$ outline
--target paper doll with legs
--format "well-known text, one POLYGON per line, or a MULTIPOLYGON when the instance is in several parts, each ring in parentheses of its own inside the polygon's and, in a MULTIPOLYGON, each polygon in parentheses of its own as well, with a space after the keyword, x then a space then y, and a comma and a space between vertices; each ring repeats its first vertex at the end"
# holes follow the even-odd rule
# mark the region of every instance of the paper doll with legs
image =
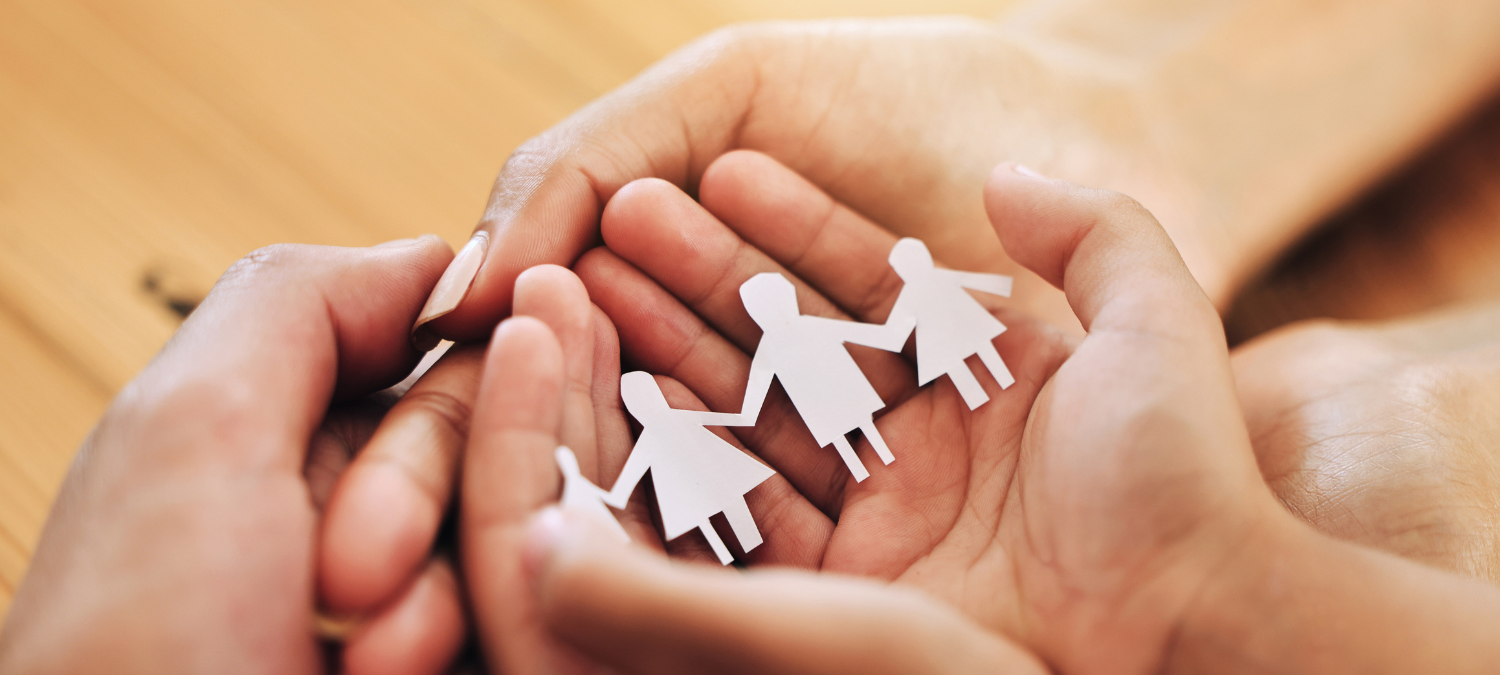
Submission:
POLYGON ((622 509, 646 471, 650 471, 665 538, 670 540, 698 527, 723 564, 729 564, 733 557, 708 520, 712 515, 723 512, 742 550, 748 553, 763 541, 743 496, 776 473, 704 426, 747 426, 753 423, 740 415, 675 409, 669 406, 653 375, 638 371, 624 374, 621 379, 621 394, 628 412, 643 426, 641 433, 614 487, 603 499, 611 505, 622 509))
POLYGON ((742 412, 749 423, 757 418, 773 379, 778 379, 820 447, 832 444, 858 482, 869 476, 845 435, 857 429, 863 433, 886 465, 895 459, 873 423, 873 414, 886 405, 846 349, 845 342, 898 352, 914 326, 910 317, 876 325, 800 314, 793 284, 780 274, 762 273, 745 282, 740 289, 744 306, 763 333, 752 361, 742 412))
POLYGON ((963 289, 968 288, 1008 297, 1012 287, 1012 277, 936 268, 925 244, 916 239, 904 238, 897 242, 889 257, 890 264, 905 283, 887 321, 915 319, 916 347, 919 384, 924 385, 946 373, 971 411, 988 401, 988 396, 965 362, 968 356, 977 355, 1003 390, 1015 380, 991 341, 1006 330, 1005 326, 963 289))
POLYGON ((581 474, 580 468, 575 455, 568 446, 558 446, 555 450, 555 456, 563 475, 563 490, 561 500, 562 506, 593 519, 618 537, 623 542, 629 542, 629 536, 606 505, 604 499, 607 494, 581 474))

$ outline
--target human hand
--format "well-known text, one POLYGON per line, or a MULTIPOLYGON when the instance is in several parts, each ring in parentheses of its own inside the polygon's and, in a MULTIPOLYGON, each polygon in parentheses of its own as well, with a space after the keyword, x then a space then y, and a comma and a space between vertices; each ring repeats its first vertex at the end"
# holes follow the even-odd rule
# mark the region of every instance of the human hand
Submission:
MULTIPOLYGON (((6 672, 133 673, 210 672, 321 672, 324 660, 314 631, 313 572, 318 477, 323 475, 309 449, 341 442, 331 427, 319 428, 331 401, 359 397, 401 379, 418 360, 405 331, 451 254, 435 236, 363 249, 279 245, 256 252, 231 268, 155 360, 121 393, 85 443, 60 493, 0 640, 0 669, 6 672)), ((442 568, 434 568, 408 607, 431 608, 430 585, 442 583, 442 568)))
MULTIPOLYGON (((499 326, 490 344, 463 457, 460 528, 462 563, 471 598, 479 641, 492 667, 502 672, 582 672, 594 667, 590 660, 556 639, 538 619, 539 610, 521 565, 527 521, 536 511, 557 500, 561 475, 553 453, 559 444, 573 449, 583 476, 601 487, 608 487, 620 473, 632 444, 620 397, 620 358, 613 325, 591 301, 581 282, 567 269, 544 265, 522 274, 517 285, 517 306, 535 308, 538 315, 514 317, 499 326)), ((620 519, 634 542, 659 551, 663 548, 645 499, 638 497, 629 503, 620 519)), ((665 549, 678 558, 718 563, 705 541, 683 537, 666 544, 665 549)), ((666 378, 657 378, 669 404, 676 408, 704 410, 702 404, 678 383, 666 378)), ((765 501, 783 501, 795 490, 781 477, 771 477, 754 493, 765 501)), ((827 536, 789 527, 785 536, 827 536)))
MULTIPOLYGON (((857 352, 889 411, 876 422, 897 460, 856 484, 831 450, 818 449, 784 395, 768 401, 756 427, 736 435, 799 489, 786 503, 751 504, 755 515, 778 514, 762 548, 748 554, 752 564, 804 547, 819 569, 911 584, 950 603, 989 629, 1017 636, 1062 672, 1136 672, 1160 666, 1174 625, 1211 571, 1267 521, 1283 515, 1257 473, 1236 402, 1219 318, 1150 216, 1126 198, 1020 174, 1004 166, 993 175, 987 195, 992 220, 1011 254, 1066 290, 1090 336, 1079 343, 1016 311, 996 314, 1011 328, 994 342, 1015 370, 1016 384, 1003 392, 979 369, 991 401, 971 413, 948 381, 918 390, 910 365, 893 353, 857 352), (804 500, 818 509, 800 511, 834 526, 826 540, 778 539, 787 508, 804 500)), ((894 303, 901 284, 885 261, 895 238, 762 155, 733 152, 706 171, 698 203, 662 181, 640 181, 621 190, 605 211, 601 226, 608 249, 592 250, 576 267, 596 303, 615 321, 626 358, 684 383, 713 409, 736 410, 758 330, 738 302, 738 285, 758 272, 780 272, 795 281, 803 313, 878 322, 894 303)))
POLYGON ((753 24, 723 30, 697 41, 515 151, 499 175, 477 238, 459 257, 422 315, 433 322, 421 338, 473 339, 484 335, 510 310, 512 282, 521 271, 539 263, 569 265, 597 241, 600 210, 619 188, 637 178, 658 177, 694 193, 707 165, 724 152, 742 148, 761 151, 778 159, 857 212, 871 215, 892 232, 925 240, 935 256, 957 267, 1015 275, 1018 291, 1013 306, 1078 330, 1061 294, 1005 256, 977 199, 990 168, 1009 157, 1085 184, 1103 185, 1137 196, 1165 219, 1175 241, 1216 299, 1228 299, 1224 252, 1242 250, 1221 246, 1198 228, 1233 209, 1212 209, 1169 164, 1151 127, 1178 128, 1163 107, 1124 125, 1098 111, 1104 100, 1120 106, 1136 98, 1102 62, 1082 62, 1024 40, 997 22, 948 18, 753 24))
POLYGON ((1500 313, 1495 307, 1455 309, 1434 315, 1385 323, 1304 322, 1285 327, 1236 349, 1232 356, 1239 393, 1263 475, 1287 507, 1320 530, 1338 538, 1380 548, 1411 559, 1494 582, 1500 582, 1500 512, 1493 506, 1500 491, 1500 455, 1489 441, 1500 433, 1493 411, 1500 405, 1500 346, 1494 331, 1500 313))
MULTIPOLYGON (((502 322, 491 342, 464 470, 462 540, 479 637, 492 666, 502 672, 776 673, 1046 672, 1032 656, 917 592, 887 588, 869 582, 786 572, 741 574, 710 565, 670 564, 648 545, 655 540, 646 521, 631 520, 634 545, 623 547, 590 520, 545 507, 555 502, 559 486, 553 451, 580 421, 622 422, 615 398, 599 399, 616 407, 592 407, 577 395, 589 349, 569 353, 568 340, 531 316, 502 322)), ((587 307, 587 297, 552 267, 554 298, 566 306, 587 307)), ((691 395, 669 378, 657 378, 674 408, 702 408, 691 395)), ((791 488, 775 477, 756 490, 769 502, 791 488)), ((618 381, 618 371, 599 358, 595 382, 618 381)), ((599 351, 614 356, 606 320, 600 317, 599 351)))

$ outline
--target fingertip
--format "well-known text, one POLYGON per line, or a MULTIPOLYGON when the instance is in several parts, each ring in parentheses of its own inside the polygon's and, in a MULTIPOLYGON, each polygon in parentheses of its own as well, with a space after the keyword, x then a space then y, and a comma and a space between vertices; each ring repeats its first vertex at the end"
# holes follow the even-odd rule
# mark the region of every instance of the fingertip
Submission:
POLYGON ((344 672, 350 675, 439 675, 453 662, 463 644, 467 631, 458 582, 449 564, 439 559, 431 561, 418 577, 408 586, 403 594, 367 623, 346 643, 343 655, 344 672))
POLYGON ((573 271, 559 265, 543 264, 528 268, 517 277, 515 286, 514 311, 518 314, 523 314, 523 303, 527 305, 536 304, 538 299, 545 299, 560 293, 575 298, 587 298, 587 291, 582 282, 573 271))
MULTIPOLYGON (((558 348, 555 334, 546 323, 534 317, 522 315, 508 318, 498 324, 494 329, 489 350, 492 358, 497 354, 506 353, 505 347, 526 351, 537 350, 545 354, 558 348)), ((559 352, 556 356, 560 360, 561 356, 559 352)))
POLYGON ((588 290, 583 281, 572 271, 561 266, 546 264, 530 268, 517 277, 514 300, 514 315, 535 317, 545 322, 568 353, 581 352, 591 345, 594 337, 592 328, 593 312, 588 290))
POLYGON ((987 179, 984 192, 986 212, 1008 255, 1058 288, 1062 288, 1067 259, 1076 244, 1087 232, 1090 222, 1060 208, 1069 198, 1067 191, 1070 184, 1048 178, 1029 168, 1014 162, 1005 162, 996 166, 987 179))
MULTIPOLYGON (((556 335, 545 322, 530 316, 515 316, 502 321, 495 329, 487 352, 485 368, 468 447, 486 447, 496 441, 496 434, 517 430, 538 431, 556 437, 562 414, 562 395, 565 379, 565 365, 562 347, 556 335)), ((465 461, 472 462, 476 457, 471 451, 465 461)))
POLYGON ((339 613, 364 613, 374 610, 402 588, 420 570, 441 519, 441 507, 435 504, 394 465, 382 462, 374 464, 356 463, 342 476, 324 517, 319 562, 319 587, 321 599, 326 606, 339 613))
POLYGON ((699 185, 699 200, 707 209, 717 214, 724 210, 735 211, 747 194, 745 187, 752 186, 762 187, 767 180, 776 185, 787 179, 787 175, 800 180, 804 179, 767 155, 756 151, 743 149, 729 152, 716 159, 707 167, 699 185))

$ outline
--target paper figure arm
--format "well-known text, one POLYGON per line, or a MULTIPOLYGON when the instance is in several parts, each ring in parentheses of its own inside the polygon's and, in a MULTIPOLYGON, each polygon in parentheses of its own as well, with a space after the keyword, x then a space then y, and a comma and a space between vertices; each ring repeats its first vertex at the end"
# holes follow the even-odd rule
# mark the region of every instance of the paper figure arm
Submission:
POLYGON ((810 317, 822 323, 842 341, 871 347, 888 351, 900 351, 915 326, 915 316, 898 317, 893 315, 885 324, 872 324, 815 317, 810 317))
POLYGON ((956 280, 963 287, 1005 297, 1010 297, 1014 278, 1004 275, 979 273, 950 270, 936 270, 956 280))
POLYGON ((916 315, 916 294, 910 291, 910 286, 905 286, 899 295, 886 320, 886 324, 898 323, 909 319, 914 322, 916 315))
POLYGON ((702 426, 753 426, 755 422, 751 419, 747 420, 743 414, 680 410, 676 412, 692 423, 702 426))
POLYGON ((754 426, 775 375, 774 369, 766 355, 767 350, 759 347, 752 361, 741 412, 738 416, 736 424, 725 426, 754 426))
POLYGON ((632 492, 650 467, 650 453, 641 449, 641 445, 638 441, 636 445, 632 450, 623 468, 612 489, 607 493, 603 495, 604 502, 618 509, 624 509, 632 492))

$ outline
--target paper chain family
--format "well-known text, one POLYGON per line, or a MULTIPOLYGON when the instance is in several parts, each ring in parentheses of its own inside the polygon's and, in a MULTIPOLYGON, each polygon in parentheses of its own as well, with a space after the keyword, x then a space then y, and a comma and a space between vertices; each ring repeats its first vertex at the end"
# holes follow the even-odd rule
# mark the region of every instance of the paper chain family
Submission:
POLYGON ((832 444, 858 482, 870 476, 845 436, 858 428, 886 465, 895 460, 872 419, 885 404, 843 345, 847 342, 898 352, 915 329, 919 386, 946 373, 971 411, 989 399, 964 360, 976 354, 1003 390, 1015 381, 991 341, 1007 328, 963 289, 1009 297, 1013 280, 1007 276, 956 271, 936 267, 922 241, 907 237, 896 242, 888 261, 905 284, 884 326, 800 314, 793 284, 778 273, 759 273, 739 288, 743 304, 763 333, 751 364, 742 411, 737 414, 682 410, 669 407, 653 375, 636 370, 621 377, 621 393, 626 409, 644 427, 613 488, 607 492, 585 479, 570 448, 558 447, 555 454, 564 476, 562 505, 595 516, 626 542, 629 537, 606 505, 622 510, 634 489, 649 469, 666 540, 699 528, 723 564, 729 564, 733 557, 708 520, 722 511, 743 551, 751 551, 763 541, 743 495, 776 473, 705 427, 710 426, 754 426, 773 379, 778 380, 820 447, 832 444))

